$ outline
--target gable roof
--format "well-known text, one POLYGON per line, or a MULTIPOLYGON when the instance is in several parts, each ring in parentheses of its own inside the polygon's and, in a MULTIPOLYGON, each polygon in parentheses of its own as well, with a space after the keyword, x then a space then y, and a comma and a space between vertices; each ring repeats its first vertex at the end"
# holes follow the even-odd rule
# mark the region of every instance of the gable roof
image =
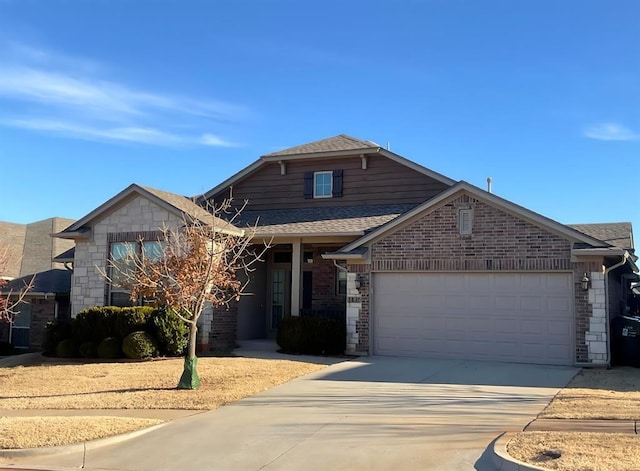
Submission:
POLYGON ((187 197, 149 187, 140 185, 134 183, 70 226, 52 236, 64 238, 75 238, 82 237, 87 230, 86 225, 101 217, 132 195, 138 194, 152 201, 172 213, 181 217, 184 216, 193 221, 197 220, 206 223, 213 221, 218 230, 241 234, 240 230, 223 219, 216 217, 187 197))
POLYGON ((342 248, 338 253, 349 253, 365 244, 381 237, 386 233, 393 230, 404 222, 419 216, 459 193, 466 192, 479 199, 508 212, 516 214, 520 217, 554 232, 561 234, 571 239, 597 247, 608 247, 607 243, 562 224, 479 188, 466 182, 461 181, 431 199, 376 229, 342 248))
POLYGON ((618 222, 614 223, 575 224, 567 225, 574 229, 608 243, 613 246, 628 250, 634 250, 634 245, 632 229, 632 224, 629 222, 618 222))
POLYGON ((309 143, 288 148, 264 155, 262 157, 287 156, 342 151, 348 151, 365 150, 374 151, 381 147, 377 144, 371 141, 361 140, 344 134, 340 134, 336 136, 315 141, 309 143))
POLYGON ((356 155, 379 154, 449 186, 453 185, 456 181, 381 147, 374 142, 361 140, 344 134, 289 148, 262 156, 251 164, 198 197, 198 201, 203 201, 228 188, 268 163, 297 159, 352 157, 356 155))

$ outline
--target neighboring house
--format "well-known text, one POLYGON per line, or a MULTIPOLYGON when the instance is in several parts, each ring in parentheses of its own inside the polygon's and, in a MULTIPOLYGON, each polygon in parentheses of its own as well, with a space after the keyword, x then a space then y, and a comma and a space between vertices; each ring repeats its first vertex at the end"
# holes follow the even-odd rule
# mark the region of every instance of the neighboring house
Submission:
POLYGON ((95 268, 105 268, 109 254, 116 257, 122 243, 155 242, 161 224, 177 224, 186 215, 232 195, 237 206, 248 202, 236 226, 257 225, 256 245, 269 240, 273 245, 252 276, 248 295, 228 308, 209 312, 201 329, 201 343, 208 348, 226 348, 243 339, 272 337, 282 316, 324 314, 346 318, 348 353, 512 361, 548 364, 608 364, 608 318, 623 313, 631 282, 638 279, 630 223, 570 226, 558 223, 465 182, 457 182, 372 143, 341 135, 268 154, 194 200, 134 184, 56 236, 76 240, 72 294, 72 313, 95 304, 128 302, 126 294, 110 288, 95 268))
POLYGON ((73 220, 55 217, 28 224, 0 222, 0 246, 9 248, 9 263, 0 277, 9 281, 2 289, 3 293, 18 292, 33 279, 34 283, 32 289, 26 294, 25 301, 19 308, 20 314, 11 326, 5 323, 0 323, 0 342, 8 342, 20 349, 37 350, 41 348, 46 323, 55 319, 62 319, 70 315, 69 297, 70 293, 71 271, 65 268, 65 259, 53 259, 73 248, 73 242, 51 238, 51 233, 56 233, 73 222, 73 220))

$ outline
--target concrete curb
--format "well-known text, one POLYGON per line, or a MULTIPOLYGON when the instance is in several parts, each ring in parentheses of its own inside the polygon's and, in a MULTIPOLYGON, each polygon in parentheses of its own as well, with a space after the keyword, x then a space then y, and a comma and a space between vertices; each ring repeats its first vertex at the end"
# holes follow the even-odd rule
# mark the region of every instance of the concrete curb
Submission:
POLYGON ((0 457, 7 458, 17 458, 39 456, 54 454, 85 453, 83 452, 96 449, 106 446, 120 443, 140 436, 158 429, 170 423, 166 422, 160 424, 127 433, 74 444, 37 448, 13 449, 0 449, 0 457))
POLYGON ((504 433, 496 439, 493 445, 493 463, 496 467, 496 471, 548 471, 548 468, 544 468, 522 462, 510 456, 507 452, 507 444, 514 434, 504 433))

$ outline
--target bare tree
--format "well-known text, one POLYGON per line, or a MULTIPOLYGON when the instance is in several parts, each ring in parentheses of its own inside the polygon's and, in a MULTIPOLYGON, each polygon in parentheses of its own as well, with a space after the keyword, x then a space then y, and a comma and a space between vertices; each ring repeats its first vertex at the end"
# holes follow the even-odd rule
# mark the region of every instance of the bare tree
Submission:
POLYGON ((32 290, 35 283, 35 275, 22 281, 18 286, 12 286, 8 288, 9 280, 2 275, 7 273, 8 268, 14 254, 10 251, 10 245, 0 240, 0 322, 4 322, 12 324, 20 312, 19 307, 24 301, 27 294, 32 290))
POLYGON ((111 260, 108 265, 109 274, 102 273, 111 282, 131 291, 131 300, 153 299, 155 304, 169 308, 183 321, 189 325, 189 339, 183 372, 178 385, 178 389, 196 389, 200 384, 197 369, 196 344, 198 321, 207 305, 218 307, 227 305, 233 300, 238 301, 245 292, 254 265, 259 262, 269 246, 266 242, 259 246, 252 245, 252 239, 255 234, 255 226, 240 230, 233 226, 247 202, 239 209, 232 209, 231 200, 227 200, 217 207, 211 207, 208 216, 194 218, 185 216, 184 224, 178 227, 163 227, 157 244, 140 243, 138 250, 130 249, 125 257, 117 262, 111 260), (245 277, 239 278, 238 273, 246 273, 245 277))

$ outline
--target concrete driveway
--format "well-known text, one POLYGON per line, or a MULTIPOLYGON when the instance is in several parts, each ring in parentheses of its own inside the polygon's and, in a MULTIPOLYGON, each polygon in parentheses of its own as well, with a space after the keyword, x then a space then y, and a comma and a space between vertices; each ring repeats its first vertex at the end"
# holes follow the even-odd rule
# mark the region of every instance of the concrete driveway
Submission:
POLYGON ((541 411, 559 389, 565 385, 578 370, 572 368, 498 363, 378 357, 370 357, 335 364, 323 370, 223 408, 176 421, 155 431, 123 443, 88 451, 82 456, 75 454, 41 457, 29 464, 82 467, 89 469, 148 470, 329 470, 437 470, 492 469, 487 458, 481 457, 489 444, 502 432, 520 430, 541 411))

